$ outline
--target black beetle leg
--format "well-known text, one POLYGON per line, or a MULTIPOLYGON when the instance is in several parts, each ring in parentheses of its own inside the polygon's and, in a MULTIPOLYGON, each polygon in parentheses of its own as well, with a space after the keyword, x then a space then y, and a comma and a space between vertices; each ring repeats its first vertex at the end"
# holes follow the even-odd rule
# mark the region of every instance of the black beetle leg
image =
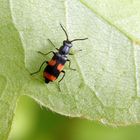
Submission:
POLYGON ((69 55, 75 55, 73 53, 69 53, 69 55))
POLYGON ((55 46, 53 47, 58 51, 60 49, 56 48, 56 47, 53 42, 49 39, 47 40, 53 45, 51 46, 55 46))
POLYGON ((76 69, 71 68, 71 62, 68 58, 67 60, 69 63, 69 69, 72 70, 76 71, 76 69))
POLYGON ((51 51, 47 53, 43 53, 39 51, 36 51, 39 53, 43 55, 47 55, 51 53, 55 54, 55 52, 51 51))
POLYGON ((69 55, 74 55, 76 53, 83 50, 80 50, 82 49, 74 51, 74 54, 73 53, 69 53, 69 55))
POLYGON ((58 82, 59 89, 61 92, 60 83, 63 79, 65 77, 65 73, 67 73, 63 70, 60 72, 64 74, 63 75, 62 77, 58 82))
POLYGON ((44 61, 41 65, 38 71, 31 73, 29 74, 32 75, 39 73, 43 65, 46 63, 48 64, 48 61, 44 61))
POLYGON ((57 82, 60 83, 62 81, 65 76, 65 71, 63 70, 60 72, 63 73, 63 74, 62 78, 57 82))

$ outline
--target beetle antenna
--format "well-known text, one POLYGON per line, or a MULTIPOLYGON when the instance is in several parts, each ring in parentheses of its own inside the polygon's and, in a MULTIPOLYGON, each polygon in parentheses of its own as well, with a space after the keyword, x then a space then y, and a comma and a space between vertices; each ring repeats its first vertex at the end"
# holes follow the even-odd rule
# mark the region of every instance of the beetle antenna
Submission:
POLYGON ((75 39, 69 42, 79 41, 80 40, 85 40, 89 38, 84 38, 82 39, 75 39))
POLYGON ((67 42, 69 40, 68 37, 68 35, 66 31, 62 25, 60 23, 60 25, 66 36, 67 42))

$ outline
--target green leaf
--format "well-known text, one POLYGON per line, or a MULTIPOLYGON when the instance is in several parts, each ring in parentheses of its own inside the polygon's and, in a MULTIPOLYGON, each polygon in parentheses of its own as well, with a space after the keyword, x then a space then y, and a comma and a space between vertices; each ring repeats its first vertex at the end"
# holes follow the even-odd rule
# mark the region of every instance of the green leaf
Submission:
POLYGON ((138 0, 133 1, 129 0, 122 0, 124 1, 118 0, 119 1, 115 0, 81 0, 82 3, 88 7, 95 13, 102 18, 108 22, 118 30, 124 34, 131 40, 139 44, 140 44, 140 31, 139 33, 140 25, 140 19, 139 21, 140 13, 140 8, 139 10, 140 1, 138 0))
MULTIPOLYGON (((27 0, 23 1, 9 0, 11 1, 0 0, 0 49, 0 62, 1 66, 0 73, 0 104, 1 108, 0 117, 0 139, 6 139, 10 130, 15 109, 18 100, 20 96, 25 95, 30 97, 37 101, 40 104, 58 113, 72 117, 82 117, 93 120, 97 120, 105 124, 117 126, 139 123, 140 121, 139 109, 140 105, 140 87, 139 89, 140 81, 140 66, 139 68, 140 62, 140 46, 135 44, 134 42, 139 42, 129 36, 129 30, 125 32, 120 28, 115 25, 111 17, 110 23, 102 14, 102 16, 92 9, 96 4, 89 1, 89 6, 85 1, 71 0, 64 0, 58 1, 54 0, 30 1, 27 0), (38 70, 43 61, 51 59, 52 55, 44 57, 37 53, 37 51, 47 52, 54 49, 48 41, 49 37, 57 47, 61 46, 65 37, 64 33, 60 27, 59 23, 66 27, 70 39, 88 37, 89 39, 85 41, 77 42, 73 43, 72 52, 82 49, 82 52, 76 53, 73 57, 69 56, 72 62, 72 67, 77 69, 77 71, 70 71, 66 63, 66 75, 64 79, 60 84, 61 92, 59 90, 57 81, 49 84, 45 84, 41 71, 38 75, 31 76, 30 73, 38 70)), ((114 9, 106 9, 106 12, 114 13, 114 9)), ((114 1, 112 4, 114 5, 119 2, 114 1)), ((102 7, 99 11, 105 11, 102 7)), ((97 3, 96 8, 101 6, 97 3)), ((132 25, 129 27, 137 28, 132 25)), ((136 22, 140 22, 138 18, 136 22)), ((103 3, 105 1, 99 1, 103 3)), ((135 7, 133 10, 137 10, 135 7)))

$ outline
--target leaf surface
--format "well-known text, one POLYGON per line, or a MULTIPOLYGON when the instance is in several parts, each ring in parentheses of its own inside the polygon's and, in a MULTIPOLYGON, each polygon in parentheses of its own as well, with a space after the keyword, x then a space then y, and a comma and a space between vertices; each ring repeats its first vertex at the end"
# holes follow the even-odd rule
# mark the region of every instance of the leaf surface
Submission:
MULTIPOLYGON (((97 120, 105 124, 116 126, 123 125, 134 124, 140 122, 140 98, 139 100, 140 92, 140 46, 127 34, 113 23, 109 22, 92 9, 94 7, 94 3, 90 0, 90 7, 85 2, 87 1, 69 0, 65 0, 57 1, 53 0, 31 1, 26 0, 22 1, 11 0, 7 1, 1 0, 0 11, 2 11, 0 14, 0 38, 0 62, 1 66, 0 75, 0 104, 1 108, 0 117, 0 139, 6 139, 10 130, 17 100, 20 96, 25 95, 35 99, 40 104, 58 113, 72 117, 82 117, 93 120, 97 120), (60 27, 59 23, 61 23, 67 30, 70 39, 88 37, 89 39, 85 41, 77 42, 73 43, 72 53, 82 48, 82 52, 78 52, 73 56, 69 56, 72 62, 72 67, 77 69, 77 71, 72 71, 68 69, 68 65, 65 66, 66 74, 65 79, 60 83, 61 93, 59 90, 57 81, 46 85, 42 76, 42 70, 39 74, 30 77, 30 72, 37 71, 44 60, 51 60, 52 55, 47 56, 45 57, 37 53, 37 51, 48 52, 54 49, 48 41, 48 37, 59 48, 65 38, 64 33, 60 27)), ((96 9, 99 6, 97 2, 96 9)), ((100 11, 104 10, 102 7, 100 11)), ((107 10, 111 11, 111 9, 105 9, 107 10)), ((61 75, 59 79, 63 76, 61 75)))

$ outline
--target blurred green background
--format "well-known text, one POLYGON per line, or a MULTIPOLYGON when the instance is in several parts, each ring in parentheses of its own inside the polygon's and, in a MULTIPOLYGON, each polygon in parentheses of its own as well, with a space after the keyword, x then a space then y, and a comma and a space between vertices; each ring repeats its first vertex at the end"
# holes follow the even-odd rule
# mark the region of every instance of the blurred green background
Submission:
POLYGON ((38 105, 35 101, 28 97, 20 97, 13 122, 12 128, 10 134, 9 140, 140 140, 140 125, 134 126, 114 128, 106 126, 103 125, 96 122, 86 120, 78 118, 71 118, 59 115, 45 108, 38 105))

